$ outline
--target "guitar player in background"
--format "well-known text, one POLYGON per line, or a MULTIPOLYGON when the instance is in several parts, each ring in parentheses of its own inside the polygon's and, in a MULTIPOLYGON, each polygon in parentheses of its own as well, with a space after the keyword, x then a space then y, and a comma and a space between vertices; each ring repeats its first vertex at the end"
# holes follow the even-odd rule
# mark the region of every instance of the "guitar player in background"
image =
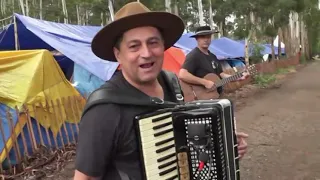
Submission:
MULTIPOLYGON (((203 78, 206 74, 213 73, 222 78, 227 78, 232 75, 223 72, 222 67, 217 58, 214 54, 209 51, 209 47, 211 43, 211 38, 212 34, 219 32, 213 30, 208 26, 202 26, 197 29, 195 34, 190 37, 195 38, 197 42, 197 46, 186 56, 186 59, 179 73, 179 78, 183 81, 192 84, 201 85, 208 89, 212 88, 214 86, 214 82, 203 78)), ((220 86, 217 90, 220 95, 224 91, 220 86)), ((246 74, 238 80, 242 80, 246 79, 247 75, 246 74)))
MULTIPOLYGON (((217 33, 217 31, 213 31, 209 26, 201 26, 196 29, 196 33, 190 37, 195 38, 197 42, 197 46, 186 56, 186 59, 179 73, 179 79, 184 82, 191 84, 194 84, 203 86, 207 89, 210 89, 216 84, 212 81, 203 78, 208 74, 212 73, 216 74, 220 78, 227 78, 232 76, 223 72, 222 67, 217 58, 214 54, 209 51, 209 47, 211 43, 211 38, 212 34, 217 33)), ((247 143, 244 139, 248 137, 248 135, 242 132, 237 132, 238 141, 239 145, 239 152, 243 151, 246 152, 247 143)), ((237 80, 244 80, 248 75, 243 72, 243 76, 237 80)), ((222 86, 216 89, 220 95, 223 91, 222 86)))

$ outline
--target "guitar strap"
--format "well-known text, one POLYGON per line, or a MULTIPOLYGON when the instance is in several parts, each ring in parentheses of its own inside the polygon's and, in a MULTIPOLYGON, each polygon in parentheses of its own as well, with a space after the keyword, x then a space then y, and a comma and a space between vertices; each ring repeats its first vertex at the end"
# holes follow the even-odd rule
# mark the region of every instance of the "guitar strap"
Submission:
MULTIPOLYGON (((216 64, 220 62, 216 62, 213 58, 212 56, 213 54, 209 51, 211 63, 214 70, 217 68, 219 68, 219 64, 216 64)), ((223 87, 220 87, 216 89, 219 94, 220 95, 223 91, 223 87)), ((219 75, 221 74, 216 74, 216 72, 215 73, 219 78, 223 78, 219 75)))

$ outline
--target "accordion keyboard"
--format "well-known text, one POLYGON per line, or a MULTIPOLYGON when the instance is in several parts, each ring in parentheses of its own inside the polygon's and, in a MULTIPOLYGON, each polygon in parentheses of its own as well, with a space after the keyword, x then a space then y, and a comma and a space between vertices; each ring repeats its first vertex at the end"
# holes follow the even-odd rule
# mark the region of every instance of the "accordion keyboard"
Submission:
POLYGON ((237 145, 234 124, 232 103, 228 100, 223 100, 197 101, 193 103, 166 109, 161 109, 151 113, 136 116, 138 141, 142 166, 143 180, 240 180, 239 163, 237 145))
POLYGON ((179 179, 178 174, 177 164, 177 160, 175 146, 171 113, 167 113, 152 117, 139 121, 140 136, 141 140, 141 145, 143 150, 142 155, 143 156, 146 176, 148 180, 174 180, 179 179))

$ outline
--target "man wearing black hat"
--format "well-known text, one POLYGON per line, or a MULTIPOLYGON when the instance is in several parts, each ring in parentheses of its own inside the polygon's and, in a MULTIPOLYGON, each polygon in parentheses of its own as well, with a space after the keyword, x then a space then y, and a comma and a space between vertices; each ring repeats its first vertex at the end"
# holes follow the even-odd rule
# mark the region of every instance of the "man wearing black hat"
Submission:
MULTIPOLYGON (((197 41, 198 46, 191 51, 186 57, 186 59, 179 73, 179 77, 181 80, 191 84, 196 84, 201 85, 209 89, 214 86, 214 82, 204 79, 203 77, 210 73, 214 73, 221 78, 227 78, 232 76, 223 72, 222 67, 217 58, 214 54, 209 51, 209 47, 211 43, 211 38, 212 34, 217 33, 217 31, 213 31, 209 26, 202 26, 196 29, 196 33, 190 37, 195 38, 197 41)), ((247 146, 247 142, 243 139, 248 137, 248 135, 242 132, 237 132, 237 134, 239 145, 238 147, 240 156, 241 158, 245 154, 247 146)), ((221 87, 217 89, 217 90, 220 95, 223 91, 221 87)), ((239 80, 244 80, 247 76, 245 73, 239 80)))
MULTIPOLYGON (((186 56, 186 59, 179 73, 179 78, 183 81, 188 83, 201 85, 209 89, 213 87, 214 82, 204 79, 203 77, 210 73, 213 73, 217 75, 221 78, 226 78, 232 76, 223 72, 222 67, 217 58, 214 54, 209 51, 209 47, 211 43, 211 38, 212 34, 219 32, 213 30, 208 26, 202 26, 196 29, 196 33, 190 37, 196 39, 198 45, 186 56)), ((222 88, 217 88, 220 95, 222 92, 222 88)), ((239 79, 245 79, 245 75, 239 79)))

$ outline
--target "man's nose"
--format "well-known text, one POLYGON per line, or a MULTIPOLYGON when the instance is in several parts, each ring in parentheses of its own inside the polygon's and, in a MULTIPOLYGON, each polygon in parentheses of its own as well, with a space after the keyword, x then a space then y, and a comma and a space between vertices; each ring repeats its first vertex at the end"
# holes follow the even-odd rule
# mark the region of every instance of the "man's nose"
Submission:
POLYGON ((149 45, 143 45, 141 49, 141 54, 140 52, 141 57, 146 58, 152 57, 151 56, 152 53, 149 47, 147 46, 149 45))

